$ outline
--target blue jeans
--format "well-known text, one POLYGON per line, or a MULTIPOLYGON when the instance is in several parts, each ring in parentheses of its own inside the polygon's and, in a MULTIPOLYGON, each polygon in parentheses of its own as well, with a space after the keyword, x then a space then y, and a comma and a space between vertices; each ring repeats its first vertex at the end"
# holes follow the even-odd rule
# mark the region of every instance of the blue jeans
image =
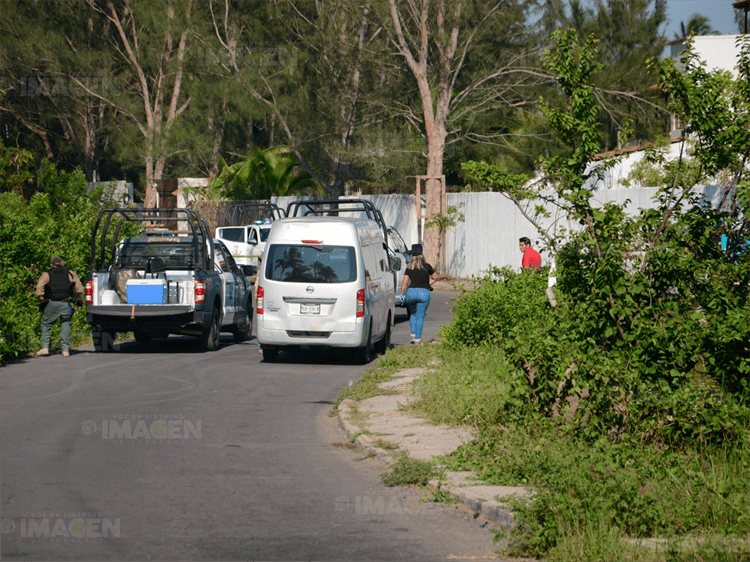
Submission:
POLYGON ((71 320, 73 313, 73 306, 70 302, 64 301, 49 301, 43 312, 41 323, 42 328, 41 339, 42 348, 49 349, 51 330, 52 327, 60 318, 61 322, 61 328, 62 350, 69 350, 70 345, 71 327, 71 320))
POLYGON ((417 339, 421 339, 426 311, 429 305, 431 296, 429 289, 423 288, 408 288, 405 294, 405 300, 410 312, 410 326, 411 332, 417 339))

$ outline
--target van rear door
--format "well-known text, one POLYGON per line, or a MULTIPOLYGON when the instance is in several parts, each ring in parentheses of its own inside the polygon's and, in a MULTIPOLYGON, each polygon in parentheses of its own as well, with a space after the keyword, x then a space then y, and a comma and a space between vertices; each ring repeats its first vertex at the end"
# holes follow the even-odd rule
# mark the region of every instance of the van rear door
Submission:
POLYGON ((357 324, 356 314, 358 279, 357 255, 354 246, 325 245, 316 240, 304 240, 299 243, 273 244, 266 251, 264 267, 264 313, 261 320, 266 329, 318 332, 353 332, 357 324))

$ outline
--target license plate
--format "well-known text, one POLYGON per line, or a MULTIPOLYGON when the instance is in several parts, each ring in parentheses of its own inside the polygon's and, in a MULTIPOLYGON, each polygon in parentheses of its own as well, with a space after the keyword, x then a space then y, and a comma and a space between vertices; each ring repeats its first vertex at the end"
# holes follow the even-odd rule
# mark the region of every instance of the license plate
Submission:
POLYGON ((320 304, 300 304, 300 314, 320 314, 320 304))

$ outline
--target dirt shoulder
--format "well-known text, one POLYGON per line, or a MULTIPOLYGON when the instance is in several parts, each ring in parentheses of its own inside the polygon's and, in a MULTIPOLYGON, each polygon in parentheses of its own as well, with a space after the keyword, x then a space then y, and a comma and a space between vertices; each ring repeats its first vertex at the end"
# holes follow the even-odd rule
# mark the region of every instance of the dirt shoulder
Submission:
POLYGON ((438 276, 438 278, 433 285, 434 290, 444 292, 461 292, 462 288, 468 290, 473 289, 474 285, 470 279, 449 277, 447 276, 438 276))

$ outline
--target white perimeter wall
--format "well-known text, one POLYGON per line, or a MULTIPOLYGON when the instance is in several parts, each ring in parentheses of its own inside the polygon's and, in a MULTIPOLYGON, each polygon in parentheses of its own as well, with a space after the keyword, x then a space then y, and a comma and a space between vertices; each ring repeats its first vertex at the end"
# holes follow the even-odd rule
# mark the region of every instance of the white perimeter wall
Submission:
MULTIPOLYGON (((447 263, 444 272, 453 277, 467 278, 473 276, 480 276, 492 266, 509 266, 520 270, 521 254, 518 248, 518 238, 525 236, 531 238, 533 247, 542 253, 543 264, 550 263, 550 255, 536 229, 510 199, 497 192, 476 193, 447 193, 447 205, 457 207, 465 216, 465 220, 446 233, 444 253, 447 263)), ((415 201, 416 195, 362 195, 361 199, 369 199, 380 209, 387 224, 396 228, 408 246, 419 242, 415 201)), ((656 207, 653 200, 658 188, 630 188, 626 189, 605 189, 595 192, 593 199, 594 205, 603 205, 608 202, 623 204, 629 200, 626 210, 632 214, 637 214, 640 209, 656 207)), ((551 216, 540 222, 548 233, 558 234, 566 230, 578 230, 579 226, 571 222, 552 205, 545 205, 551 216)), ((698 189, 709 201, 713 201, 717 189, 713 185, 698 189)), ((284 209, 296 197, 284 197, 271 200, 284 209)), ((540 201, 528 202, 529 215, 540 201)))

